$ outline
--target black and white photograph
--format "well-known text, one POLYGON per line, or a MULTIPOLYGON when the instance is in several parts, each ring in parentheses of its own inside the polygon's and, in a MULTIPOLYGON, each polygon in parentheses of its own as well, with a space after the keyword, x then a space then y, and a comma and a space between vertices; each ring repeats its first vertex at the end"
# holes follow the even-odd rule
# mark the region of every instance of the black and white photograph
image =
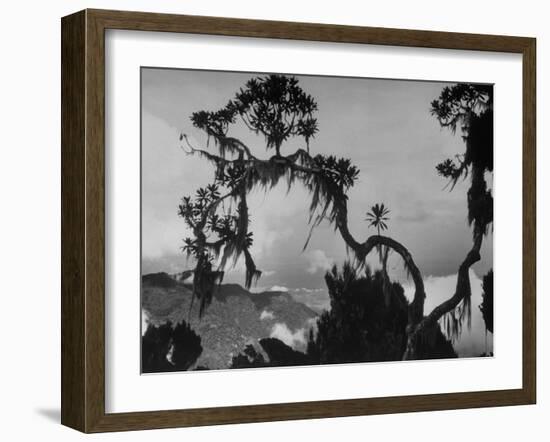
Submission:
POLYGON ((390 362, 456 358, 494 357, 493 290, 493 84, 482 84, 271 73, 218 71, 141 67, 141 374, 153 373, 390 362))
POLYGON ((542 374, 550 370, 550 298, 550 228, 550 172, 550 85, 550 31, 546 3, 527 0, 520 3, 465 0, 449 10, 434 0, 378 2, 171 0, 55 0, 4 2, 2 36, 2 216, 3 318, 0 441, 93 441, 277 441, 309 439, 322 442, 363 438, 405 442, 548 441, 550 384, 542 374))

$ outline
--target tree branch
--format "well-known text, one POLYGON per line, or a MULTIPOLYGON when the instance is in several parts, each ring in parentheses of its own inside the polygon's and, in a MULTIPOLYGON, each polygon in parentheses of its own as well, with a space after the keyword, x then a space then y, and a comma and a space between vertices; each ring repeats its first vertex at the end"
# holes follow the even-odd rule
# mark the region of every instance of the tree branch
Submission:
MULTIPOLYGON (((385 246, 397 252, 403 260, 406 268, 410 274, 415 285, 415 292, 413 300, 409 307, 409 324, 418 324, 423 318, 424 301, 426 297, 422 275, 410 253, 405 246, 392 238, 379 235, 374 235, 370 237, 363 243, 358 242, 351 233, 348 226, 346 196, 342 193, 332 204, 339 204, 336 210, 337 214, 335 221, 337 228, 348 247, 353 250, 358 260, 363 262, 371 251, 378 246, 385 246)), ((245 166, 250 165, 277 163, 287 167, 296 172, 312 175, 320 174, 325 171, 316 167, 312 167, 297 163, 303 153, 309 158, 309 154, 301 149, 287 156, 273 156, 266 160, 254 158, 235 160, 229 160, 192 147, 185 136, 192 153, 196 152, 205 155, 214 162, 221 161, 229 163, 240 163, 245 166)), ((219 204, 220 200, 216 200, 204 213, 208 213, 219 204)), ((230 197, 231 193, 224 196, 223 198, 230 197)))
POLYGON ((419 325, 419 329, 430 325, 438 321, 442 316, 456 308, 460 302, 466 297, 471 295, 471 288, 469 274, 470 267, 481 259, 480 251, 483 236, 481 233, 476 235, 472 249, 468 253, 459 268, 455 292, 453 296, 436 307, 432 311, 419 325))
POLYGON ((471 295, 471 287, 469 273, 471 266, 480 260, 480 249, 482 244, 483 234, 479 232, 474 239, 474 244, 459 267, 455 292, 453 296, 435 307, 429 315, 422 319, 408 335, 407 347, 403 357, 404 360, 411 360, 416 359, 415 348, 415 343, 419 337, 420 333, 436 323, 442 317, 456 308, 463 299, 471 295))
POLYGON ((409 324, 417 324, 423 319, 424 302, 426 297, 422 275, 412 256, 406 247, 397 241, 389 237, 373 235, 366 240, 366 242, 361 245, 364 250, 363 252, 365 257, 376 247, 380 245, 388 247, 400 255, 404 262, 407 270, 412 278, 415 285, 415 291, 413 300, 409 306, 409 324))
MULTIPOLYGON (((246 155, 247 159, 251 160, 256 158, 251 152, 249 147, 239 139, 232 137, 212 135, 217 139, 220 144, 225 143, 232 143, 232 146, 245 155, 246 155)), ((189 152, 184 146, 185 153, 191 154, 198 153, 204 156, 210 160, 216 162, 230 162, 232 161, 218 155, 212 154, 204 149, 196 148, 191 144, 186 134, 182 134, 183 139, 185 139, 187 145, 190 150, 189 152)))
POLYGON ((389 237, 378 235, 372 235, 364 243, 359 243, 353 236, 349 230, 347 219, 347 205, 344 199, 340 203, 339 213, 336 220, 336 226, 345 242, 354 252, 358 260, 364 261, 369 253, 378 246, 386 246, 398 253, 403 260, 406 268, 410 274, 415 285, 415 292, 413 300, 409 307, 409 324, 418 324, 423 318, 424 301, 426 297, 422 275, 412 256, 406 247, 397 241, 389 237))

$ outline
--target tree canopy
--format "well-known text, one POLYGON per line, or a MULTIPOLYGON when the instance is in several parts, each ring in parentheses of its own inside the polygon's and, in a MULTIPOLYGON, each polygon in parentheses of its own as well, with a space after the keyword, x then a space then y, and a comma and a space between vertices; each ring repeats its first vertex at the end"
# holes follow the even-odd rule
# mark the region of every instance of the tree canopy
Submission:
POLYGON ((480 259, 480 251, 483 239, 493 222, 493 197, 488 185, 486 177, 493 172, 493 89, 491 85, 461 83, 443 89, 439 97, 431 103, 431 111, 442 127, 450 129, 454 134, 459 128, 466 147, 464 154, 457 154, 454 159, 447 159, 436 166, 437 173, 448 180, 452 190, 461 178, 465 179, 470 175, 470 186, 467 192, 468 223, 473 227, 473 246, 459 269, 457 291, 446 306, 445 320, 447 329, 455 337, 460 333, 464 320, 470 328, 471 320, 471 291, 469 277, 467 273, 472 265, 480 259))
POLYGON ((471 184, 468 193, 468 222, 474 226, 473 232, 474 237, 486 233, 493 220, 493 201, 492 194, 487 185, 485 174, 493 171, 493 100, 492 85, 459 84, 452 87, 445 87, 438 98, 431 103, 431 111, 442 127, 448 128, 455 132, 459 128, 466 146, 465 154, 457 154, 454 159, 447 159, 436 166, 437 172, 442 176, 448 179, 452 189, 461 177, 465 179, 469 174, 471 178, 471 184))
POLYGON ((483 291, 482 296, 482 303, 479 307, 482 313, 482 314, 486 328, 489 332, 493 333, 494 327, 494 322, 493 311, 494 307, 493 300, 493 271, 491 270, 484 276, 482 286, 483 291))
POLYGON ((185 321, 174 325, 169 321, 161 325, 156 326, 149 324, 142 338, 142 345, 141 349, 142 359, 142 372, 147 373, 177 371, 183 371, 187 370, 197 361, 203 350, 201 343, 201 339, 190 327, 185 321))
POLYGON ((207 134, 207 149, 213 139, 216 153, 192 145, 184 133, 180 137, 188 153, 201 155, 215 166, 213 183, 197 190, 195 195, 184 197, 179 207, 179 213, 193 233, 193 237, 184 239, 183 251, 196 259, 194 293, 200 301, 199 314, 211 303, 214 286, 221 281, 228 261, 234 262, 244 255, 246 269, 245 284, 247 288, 261 275, 250 252, 253 241, 253 233, 250 229, 251 221, 247 201, 248 194, 255 188, 271 189, 284 179, 289 188, 299 180, 311 193, 310 218, 312 229, 325 219, 334 223, 344 212, 347 191, 354 183, 360 171, 348 159, 322 155, 309 155, 309 144, 318 129, 314 114, 317 109, 316 101, 301 89, 296 78, 279 75, 270 75, 249 80, 246 84, 224 108, 216 111, 199 111, 190 115, 193 125, 207 134), (242 141, 229 135, 229 130, 239 122, 265 138, 265 151, 276 150, 269 159, 259 159, 257 149, 253 150, 242 141), (292 139, 305 144, 286 156, 281 155, 282 144, 292 139))
POLYGON ((319 130, 316 115, 318 106, 314 98, 303 91, 295 77, 283 75, 268 75, 250 79, 223 108, 215 111, 198 111, 191 115, 191 123, 206 134, 206 147, 194 146, 185 134, 181 134, 182 146, 188 154, 201 156, 213 165, 214 176, 211 184, 182 199, 178 212, 192 232, 192 236, 184 240, 183 250, 195 259, 193 296, 200 300, 199 316, 211 302, 216 285, 222 281, 226 266, 243 256, 246 268, 245 283, 247 288, 261 276, 250 250, 253 244, 252 217, 249 211, 247 197, 254 188, 268 190, 285 181, 289 190, 298 182, 306 188, 310 196, 309 214, 310 232, 304 243, 306 248, 313 229, 326 219, 338 231, 358 266, 365 266, 367 255, 374 249, 380 253, 387 290, 386 260, 390 249, 400 256, 415 285, 413 300, 407 306, 407 344, 403 358, 419 358, 419 343, 442 317, 453 322, 450 330, 456 333, 465 318, 469 325, 471 310, 471 293, 469 270, 479 259, 483 238, 493 221, 492 197, 485 175, 493 170, 492 86, 461 84, 444 88, 439 97, 431 103, 431 111, 442 127, 461 131, 466 147, 466 151, 437 165, 437 173, 448 179, 452 189, 460 178, 472 177, 468 195, 468 220, 473 230, 473 246, 459 266, 455 293, 425 316, 424 310, 425 292, 422 274, 408 249, 395 239, 381 234, 386 225, 387 209, 383 205, 375 206, 378 213, 370 213, 378 234, 361 241, 355 238, 348 227, 348 192, 359 176, 359 169, 347 158, 310 153, 311 141, 319 130), (231 129, 241 124, 265 140, 264 149, 253 148, 231 135, 231 129), (262 149, 272 156, 260 158, 262 149))

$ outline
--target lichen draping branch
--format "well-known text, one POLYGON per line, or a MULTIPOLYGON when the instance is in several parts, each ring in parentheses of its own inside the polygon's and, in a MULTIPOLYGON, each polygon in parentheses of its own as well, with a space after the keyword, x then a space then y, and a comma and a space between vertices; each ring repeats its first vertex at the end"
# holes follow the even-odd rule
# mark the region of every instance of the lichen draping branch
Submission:
POLYGON ((450 333, 454 338, 459 334, 464 319, 469 327, 471 323, 471 288, 469 274, 470 267, 480 260, 480 252, 483 240, 493 222, 493 197, 486 180, 486 173, 493 173, 493 90, 491 85, 460 84, 450 87, 445 87, 438 98, 431 103, 431 111, 442 127, 450 128, 454 133, 459 126, 466 146, 465 153, 446 160, 436 166, 437 172, 449 181, 452 191, 461 177, 465 179, 470 176, 470 187, 467 192, 468 222, 472 226, 473 242, 472 247, 459 267, 455 294, 439 305, 416 327, 409 340, 409 347, 405 356, 412 358, 414 336, 424 327, 442 318, 446 321, 450 333), (459 307, 458 316, 455 312, 459 307))
POLYGON ((214 112, 202 111, 194 113, 191 117, 193 125, 207 134, 206 150, 193 146, 186 135, 182 134, 183 147, 188 154, 199 154, 215 166, 214 182, 205 189, 199 189, 194 199, 184 198, 179 212, 193 232, 194 237, 184 239, 184 250, 196 259, 195 279, 194 293, 201 301, 200 315, 210 302, 216 282, 221 282, 225 266, 231 257, 235 262, 244 253, 247 287, 262 273, 257 269, 250 252, 254 236, 249 230, 250 219, 245 196, 256 187, 268 190, 284 179, 289 189, 298 180, 311 194, 310 215, 311 233, 324 219, 334 225, 360 264, 375 246, 384 245, 395 250, 403 257, 407 270, 412 274, 416 287, 415 299, 411 306, 412 318, 421 315, 424 297, 422 277, 409 252, 398 242, 386 237, 372 237, 362 244, 354 238, 348 227, 347 192, 359 175, 359 170, 349 159, 323 155, 312 156, 309 151, 309 143, 319 128, 312 113, 318 109, 315 100, 301 90, 296 79, 291 77, 273 75, 250 80, 223 109, 214 112), (249 147, 241 141, 228 135, 229 128, 242 120, 247 127, 265 138, 267 150, 275 147, 275 154, 267 159, 260 159, 254 155, 249 147), (291 138, 302 139, 306 144, 306 149, 299 148, 284 157, 281 153, 282 144, 291 138), (221 204, 226 198, 235 202, 238 211, 224 210, 221 204), (216 153, 209 151, 211 139, 217 149, 216 153), (216 270, 213 265, 219 259, 216 270), (221 189, 225 191, 224 195, 219 194, 221 189))
POLYGON ((467 147, 465 154, 437 165, 437 173, 449 179, 453 188, 460 177, 472 177, 468 196, 468 218, 473 227, 474 245, 459 268, 455 294, 434 309, 428 316, 424 318, 424 303, 426 296, 422 275, 411 254, 404 245, 393 239, 380 234, 371 236, 362 242, 357 240, 350 231, 348 223, 347 194, 360 173, 349 159, 310 154, 310 141, 317 132, 317 121, 312 115, 318 108, 313 98, 302 91, 294 77, 272 75, 250 80, 223 109, 215 112, 201 111, 191 115, 193 125, 207 134, 206 150, 194 147, 185 135, 181 136, 186 153, 200 155, 212 163, 215 169, 213 183, 197 192, 194 198, 184 197, 179 212, 193 233, 193 238, 185 238, 183 249, 196 260, 193 294, 200 299, 200 316, 211 301, 215 285, 222 281, 226 264, 243 256, 246 269, 245 284, 248 288, 261 274, 252 258, 253 233, 249 229, 251 222, 246 196, 255 188, 271 189, 283 180, 290 189, 297 181, 305 186, 311 196, 309 211, 311 230, 305 244, 306 248, 313 229, 325 219, 335 227, 359 263, 363 263, 373 249, 388 251, 393 250, 400 256, 415 285, 414 297, 409 306, 408 343, 404 358, 414 358, 415 342, 422 337, 423 330, 446 315, 453 313, 459 304, 463 307, 458 321, 469 315, 471 291, 468 271, 478 259, 483 237, 492 221, 492 196, 485 180, 485 171, 492 171, 492 143, 492 96, 489 89, 468 84, 444 89, 439 100, 432 102, 432 111, 442 126, 455 130, 460 126, 467 147), (240 123, 265 139, 267 151, 274 148, 275 154, 265 160, 252 154, 252 149, 241 141, 228 135, 230 127, 240 123), (307 146, 286 155, 280 154, 284 143, 291 139, 303 140, 307 146), (217 152, 208 151, 212 138, 217 152), (234 203, 226 207, 225 200, 234 203))
POLYGON ((451 297, 437 306, 425 317, 413 327, 408 335, 407 349, 404 355, 403 359, 416 359, 415 349, 417 340, 421 338, 422 332, 446 315, 452 314, 462 301, 467 303, 461 312, 462 316, 457 317, 453 315, 449 317, 450 321, 454 320, 457 323, 450 322, 452 327, 458 327, 458 329, 449 329, 448 332, 452 335, 460 332, 460 327, 455 323, 461 324, 465 315, 469 322, 472 315, 467 311, 470 307, 471 293, 471 287, 469 273, 471 266, 480 260, 480 250, 482 243, 482 235, 480 234, 475 239, 472 247, 459 267, 455 291, 451 297))
MULTIPOLYGON (((397 252, 402 257, 408 271, 411 275, 416 286, 415 297, 411 306, 411 317, 416 318, 422 314, 425 295, 422 276, 411 255, 403 245, 391 238, 378 235, 370 237, 363 243, 358 242, 349 231, 347 216, 347 197, 346 192, 353 184, 359 172, 348 159, 337 159, 332 156, 327 157, 320 155, 312 157, 304 150, 300 149, 287 156, 274 156, 266 160, 262 160, 255 158, 229 161, 214 154, 208 154, 218 167, 215 176, 218 181, 223 181, 223 177, 232 177, 232 181, 227 178, 224 183, 230 181, 229 186, 235 190, 218 198, 225 198, 230 194, 241 202, 245 200, 246 194, 256 186, 271 188, 278 184, 284 177, 289 187, 297 180, 306 186, 312 196, 310 206, 310 221, 312 229, 325 219, 334 224, 348 246, 353 251, 358 262, 363 262, 371 251, 379 245, 386 246, 397 252), (237 163, 240 167, 240 174, 234 178, 232 172, 237 163)), ((223 269, 230 256, 238 257, 235 245, 241 242, 232 241, 233 237, 226 235, 224 239, 216 241, 215 257, 219 255, 220 244, 225 244, 224 253, 219 268, 223 269)), ((244 247, 246 268, 250 270, 247 274, 246 281, 248 287, 251 282, 250 274, 258 274, 249 251, 253 239, 250 232, 248 247, 244 247)), ((202 154, 200 149, 193 148, 190 152, 202 154)), ((244 227, 237 231, 245 232, 244 227)), ((234 219, 246 219, 238 216, 234 219)))

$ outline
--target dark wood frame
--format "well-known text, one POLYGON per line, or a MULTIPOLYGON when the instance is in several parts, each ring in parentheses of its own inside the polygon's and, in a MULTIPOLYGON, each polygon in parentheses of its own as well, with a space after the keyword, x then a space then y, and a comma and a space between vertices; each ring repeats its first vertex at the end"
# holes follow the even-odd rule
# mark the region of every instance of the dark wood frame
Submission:
POLYGON ((62 423, 84 432, 114 431, 344 416, 528 404, 536 402, 536 317, 535 295, 536 283, 536 40, 532 38, 330 25, 100 10, 86 10, 62 18, 62 338, 62 423), (357 399, 164 411, 105 414, 104 254, 105 244, 105 179, 104 170, 105 136, 104 33, 106 29, 118 29, 271 38, 465 50, 492 51, 523 54, 523 385, 520 389, 357 399))

